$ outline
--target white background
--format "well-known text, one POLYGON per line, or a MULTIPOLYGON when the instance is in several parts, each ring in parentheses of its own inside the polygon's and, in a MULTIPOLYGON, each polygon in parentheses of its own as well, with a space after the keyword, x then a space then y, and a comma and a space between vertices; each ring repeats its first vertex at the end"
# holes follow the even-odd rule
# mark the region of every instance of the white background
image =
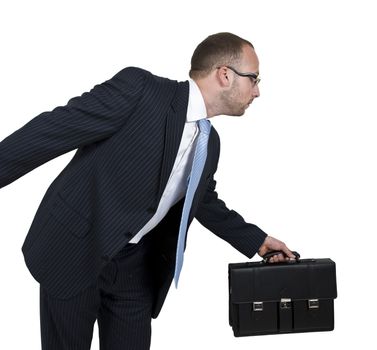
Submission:
MULTIPOLYGON (((330 332, 235 338, 228 324, 227 266, 228 262, 241 262, 249 260, 195 222, 191 226, 179 290, 172 288, 159 318, 152 322, 152 349, 246 349, 288 347, 299 349, 328 349, 342 345, 362 347, 372 343, 376 313, 375 266, 377 175, 376 158, 376 111, 375 100, 377 77, 376 24, 372 1, 207 1, 182 3, 177 1, 31 1, 2 2, 0 9, 1 54, 0 58, 1 140, 42 112, 50 110, 109 78, 126 66, 135 65, 172 79, 186 80, 192 53, 198 43, 211 33, 230 31, 252 41, 260 60, 261 94, 242 118, 219 116, 211 120, 221 136, 222 151, 216 176, 218 192, 229 208, 237 210, 247 221, 256 224, 269 234, 286 242, 291 249, 299 251, 303 258, 332 258, 337 264, 338 298, 335 302, 335 330, 330 332)), ((48 186, 73 156, 72 152, 54 159, 0 190, 0 349, 40 349, 39 286, 25 267, 21 247, 37 208, 48 186)), ((98 349, 98 328, 95 324, 92 349, 98 349)))

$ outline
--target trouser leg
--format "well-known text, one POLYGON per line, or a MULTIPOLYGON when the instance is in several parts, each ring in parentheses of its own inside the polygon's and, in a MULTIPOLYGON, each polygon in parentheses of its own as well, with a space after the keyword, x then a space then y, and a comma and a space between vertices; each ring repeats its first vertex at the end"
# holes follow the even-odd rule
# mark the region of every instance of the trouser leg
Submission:
POLYGON ((104 267, 95 285, 91 286, 72 298, 62 300, 52 297, 40 286, 40 317, 42 350, 89 350, 92 341, 94 322, 98 321, 100 350, 149 350, 151 340, 151 316, 153 301, 153 286, 149 259, 152 247, 149 239, 143 238, 137 245, 128 244, 104 267))
POLYGON ((100 344, 100 350, 147 350, 150 348, 151 336, 151 317, 153 297, 152 280, 148 263, 148 258, 151 248, 148 239, 143 238, 137 245, 128 245, 121 250, 111 261, 111 267, 114 271, 113 274, 108 274, 102 277, 100 281, 101 305, 98 314, 98 321, 100 344))
POLYGON ((89 350, 91 345, 94 325, 96 319, 99 306, 99 293, 95 285, 83 291, 78 295, 66 300, 57 299, 48 295, 44 289, 40 286, 40 315, 41 337, 42 350, 89 350))

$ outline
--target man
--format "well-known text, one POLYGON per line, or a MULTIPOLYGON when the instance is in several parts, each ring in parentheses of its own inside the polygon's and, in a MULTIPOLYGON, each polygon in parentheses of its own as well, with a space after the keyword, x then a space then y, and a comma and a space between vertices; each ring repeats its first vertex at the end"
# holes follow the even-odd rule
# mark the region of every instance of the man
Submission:
POLYGON ((218 33, 207 38, 196 48, 191 61, 190 81, 179 82, 155 76, 141 68, 130 67, 123 69, 110 79, 78 97, 71 98, 68 104, 40 114, 0 143, 0 187, 5 186, 47 161, 74 149, 78 149, 73 158, 49 187, 38 209, 22 248, 26 263, 31 273, 40 284, 40 311, 42 348, 52 350, 90 349, 94 322, 98 320, 101 350, 150 349, 151 319, 158 316, 173 278, 177 284, 182 265, 187 230, 194 217, 203 225, 250 258, 257 253, 262 256, 273 249, 285 252, 272 256, 271 263, 295 257, 284 243, 266 234, 256 226, 245 222, 239 214, 229 209, 216 193, 214 176, 219 158, 219 135, 207 120, 218 115, 242 116, 247 108, 259 94, 259 61, 251 43, 231 33, 218 33))

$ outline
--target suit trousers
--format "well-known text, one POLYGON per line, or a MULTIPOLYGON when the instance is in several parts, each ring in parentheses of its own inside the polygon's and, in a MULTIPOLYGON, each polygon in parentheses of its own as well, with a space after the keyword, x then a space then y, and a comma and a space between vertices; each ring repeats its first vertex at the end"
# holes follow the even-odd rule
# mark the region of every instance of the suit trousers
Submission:
POLYGON ((147 234, 136 244, 128 244, 119 251, 103 269, 95 284, 84 290, 74 297, 65 300, 52 297, 40 285, 40 321, 42 350, 89 350, 92 342, 94 324, 96 320, 98 324, 99 344, 101 350, 146 350, 150 348, 151 336, 151 316, 153 301, 152 277, 148 262, 153 247, 151 237, 147 234))

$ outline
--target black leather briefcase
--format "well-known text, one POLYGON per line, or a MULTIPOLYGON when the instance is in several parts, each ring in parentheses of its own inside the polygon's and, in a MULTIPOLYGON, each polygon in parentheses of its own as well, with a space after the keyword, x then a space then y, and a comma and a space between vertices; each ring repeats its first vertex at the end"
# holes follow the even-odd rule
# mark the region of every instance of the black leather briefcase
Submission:
POLYGON ((334 300, 337 296, 335 263, 330 259, 299 259, 299 254, 295 253, 297 261, 280 263, 268 263, 268 257, 264 255, 264 260, 260 262, 235 263, 229 264, 229 322, 236 337, 269 334, 322 331, 330 331, 334 329, 334 300))

